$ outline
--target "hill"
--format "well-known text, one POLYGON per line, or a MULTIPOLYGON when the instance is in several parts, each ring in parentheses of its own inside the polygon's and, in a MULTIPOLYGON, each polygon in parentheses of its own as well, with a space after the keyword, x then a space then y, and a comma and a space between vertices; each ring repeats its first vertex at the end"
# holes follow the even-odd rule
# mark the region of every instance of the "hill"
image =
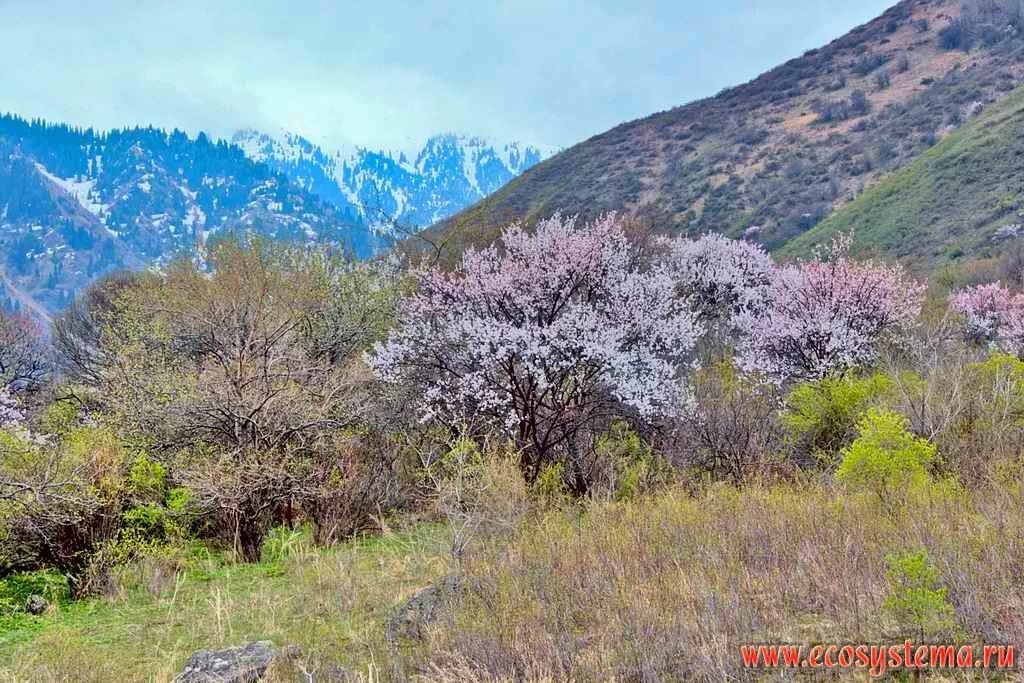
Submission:
POLYGON ((877 18, 820 49, 810 51, 741 86, 725 90, 717 96, 623 124, 583 142, 535 166, 487 199, 433 227, 427 235, 443 236, 453 245, 488 242, 501 226, 514 218, 533 219, 558 211, 589 216, 609 210, 627 211, 655 230, 691 234, 713 231, 754 240, 774 250, 811 228, 883 178, 913 161, 1024 81, 1024 37, 1020 3, 977 0, 904 0, 877 18))
POLYGON ((1012 92, 968 124, 946 137, 914 162, 886 178, 814 228, 790 242, 781 251, 781 255, 803 255, 829 240, 839 232, 853 232, 855 249, 885 253, 897 257, 923 270, 969 257, 996 257, 1009 241, 1024 233, 1024 88, 1012 92))

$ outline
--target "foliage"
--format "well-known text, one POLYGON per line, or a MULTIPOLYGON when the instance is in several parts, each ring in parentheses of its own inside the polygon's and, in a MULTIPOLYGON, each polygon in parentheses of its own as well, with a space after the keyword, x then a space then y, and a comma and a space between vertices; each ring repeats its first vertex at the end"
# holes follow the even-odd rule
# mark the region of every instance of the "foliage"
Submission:
POLYGON ((949 631, 953 626, 954 609, 947 599, 947 588, 941 586, 938 571, 931 562, 925 550, 886 555, 886 576, 890 592, 883 606, 903 623, 915 628, 922 639, 949 631))
POLYGON ((852 440, 855 428, 868 409, 893 394, 895 388, 893 380, 882 372, 876 372, 865 376, 848 373, 800 383, 793 387, 787 395, 781 419, 797 453, 806 461, 831 463, 837 453, 852 440))
POLYGON ((609 429, 598 437, 594 445, 596 466, 604 471, 596 480, 603 482, 608 497, 617 500, 627 500, 652 493, 670 483, 674 477, 674 469, 623 420, 614 421, 609 429))
POLYGON ((936 458, 936 447, 929 442, 908 432, 906 418, 890 411, 872 408, 858 424, 858 435, 851 445, 842 450, 842 460, 836 473, 836 479, 856 489, 863 489, 873 492, 886 504, 899 499, 906 491, 914 489, 928 481, 928 468, 936 458))
POLYGON ((75 594, 92 590, 88 569, 93 557, 105 543, 116 537, 123 496, 121 481, 125 457, 123 446, 110 430, 102 427, 82 426, 71 431, 57 442, 33 441, 7 434, 0 443, 0 563, 14 569, 54 568, 67 576, 75 594))

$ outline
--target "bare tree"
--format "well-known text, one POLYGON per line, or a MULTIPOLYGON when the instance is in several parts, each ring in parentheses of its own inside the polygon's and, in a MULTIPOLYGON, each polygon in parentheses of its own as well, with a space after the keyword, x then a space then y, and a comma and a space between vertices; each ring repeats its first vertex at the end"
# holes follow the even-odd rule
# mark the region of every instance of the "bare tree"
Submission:
POLYGON ((35 320, 23 314, 0 312, 0 385, 14 392, 36 388, 47 380, 51 374, 51 366, 49 350, 41 326, 35 320))

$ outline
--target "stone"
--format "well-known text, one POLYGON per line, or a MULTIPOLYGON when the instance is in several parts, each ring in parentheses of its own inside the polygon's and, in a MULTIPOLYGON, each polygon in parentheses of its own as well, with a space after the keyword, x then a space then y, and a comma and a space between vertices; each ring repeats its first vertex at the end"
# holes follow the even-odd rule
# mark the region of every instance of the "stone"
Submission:
POLYGON ((25 605, 25 611, 34 615, 39 615, 43 613, 48 609, 49 605, 48 601, 43 596, 36 594, 31 594, 28 598, 25 605))
POLYGON ((219 650, 205 650, 197 651, 188 658, 182 670, 174 680, 177 683, 254 683, 262 677, 271 663, 280 657, 295 657, 299 651, 297 647, 275 648, 270 641, 257 641, 240 646, 219 650))
POLYGON ((463 585, 458 576, 450 575, 441 578, 415 594, 399 608, 389 621, 386 632, 387 640, 393 646, 400 638, 420 640, 424 637, 428 626, 436 622, 445 608, 449 606, 463 589, 463 585))

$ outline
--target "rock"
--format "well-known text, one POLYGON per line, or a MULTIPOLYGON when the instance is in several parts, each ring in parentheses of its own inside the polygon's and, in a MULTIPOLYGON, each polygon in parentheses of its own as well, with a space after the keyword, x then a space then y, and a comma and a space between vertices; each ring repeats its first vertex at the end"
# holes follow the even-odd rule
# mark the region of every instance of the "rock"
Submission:
POLYGON ((253 683, 259 680, 273 661, 280 657, 295 657, 300 650, 293 646, 277 649, 268 641, 257 641, 246 645, 219 650, 201 650, 191 655, 174 681, 178 683, 253 683))
POLYGON ((25 611, 34 615, 39 615, 43 613, 48 609, 49 605, 48 601, 43 596, 36 594, 31 594, 28 598, 25 605, 25 611))
POLYGON ((386 634, 388 641, 392 646, 401 638, 418 640, 424 638, 426 627, 437 621, 446 607, 452 604, 454 600, 463 589, 462 581, 457 576, 449 575, 439 579, 431 585, 419 591, 397 610, 388 623, 386 634))

